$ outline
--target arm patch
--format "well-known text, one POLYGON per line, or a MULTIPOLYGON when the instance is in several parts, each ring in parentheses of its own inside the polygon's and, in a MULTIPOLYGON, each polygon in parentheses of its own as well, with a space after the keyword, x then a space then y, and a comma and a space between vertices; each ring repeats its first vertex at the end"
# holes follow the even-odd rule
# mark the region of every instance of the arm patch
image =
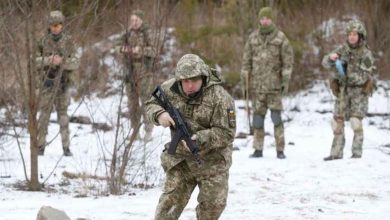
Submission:
POLYGON ((236 126, 236 115, 234 109, 230 108, 229 109, 228 107, 227 112, 229 127, 231 128, 235 128, 236 126))

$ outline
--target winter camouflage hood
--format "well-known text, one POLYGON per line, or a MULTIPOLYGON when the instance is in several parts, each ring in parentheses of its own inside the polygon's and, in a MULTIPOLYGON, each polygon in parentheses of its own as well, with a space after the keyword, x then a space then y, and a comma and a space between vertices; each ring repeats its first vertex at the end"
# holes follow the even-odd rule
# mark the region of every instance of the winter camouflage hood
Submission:
POLYGON ((218 85, 223 83, 224 82, 221 75, 220 76, 220 72, 219 72, 215 69, 211 68, 210 71, 210 77, 208 79, 204 88, 207 88, 214 85, 218 85))
POLYGON ((179 93, 181 95, 187 97, 182 90, 180 81, 185 79, 189 79, 197 77, 202 77, 203 81, 202 87, 199 95, 211 86, 223 83, 219 74, 215 69, 211 69, 198 55, 192 54, 186 54, 178 61, 175 72, 175 79, 176 81, 173 86, 175 92, 179 93))
MULTIPOLYGON (((208 76, 203 76, 203 84, 198 96, 194 97, 196 98, 198 97, 207 90, 211 88, 216 85, 220 85, 224 82, 219 72, 215 69, 210 69, 209 67, 209 72, 208 76)), ((175 79, 175 81, 172 86, 171 89, 174 93, 180 94, 181 96, 189 98, 184 93, 181 86, 180 80, 175 79)))
POLYGON ((367 45, 367 33, 366 29, 364 25, 361 21, 357 20, 352 20, 348 22, 346 26, 345 31, 347 35, 351 32, 353 31, 358 33, 359 35, 359 41, 357 45, 350 45, 347 39, 347 43, 351 49, 357 49, 368 46, 367 45))

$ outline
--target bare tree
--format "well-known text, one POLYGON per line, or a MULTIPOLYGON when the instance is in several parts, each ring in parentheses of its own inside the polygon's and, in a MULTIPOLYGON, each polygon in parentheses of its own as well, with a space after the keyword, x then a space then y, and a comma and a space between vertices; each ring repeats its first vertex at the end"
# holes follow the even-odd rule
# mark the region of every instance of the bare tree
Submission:
MULTIPOLYGON (((122 127, 120 118, 121 114, 124 84, 122 81, 120 91, 120 100, 118 108, 118 115, 116 121, 116 127, 114 143, 110 167, 110 180, 109 184, 111 194, 120 194, 123 192, 122 188, 126 181, 125 177, 129 169, 133 169, 131 161, 136 159, 136 156, 132 156, 135 141, 139 135, 139 130, 143 123, 145 123, 145 119, 136 125, 132 125, 132 131, 124 138, 129 141, 123 142, 119 141, 119 134, 122 127)), ((177 2, 169 3, 163 3, 157 0, 157 3, 149 6, 154 9, 149 11, 148 15, 153 18, 152 20, 154 37, 153 38, 153 45, 158 58, 161 52, 167 29, 166 27, 168 18, 176 3, 177 2)), ((148 159, 146 145, 144 142, 143 147, 143 154, 141 164, 144 170, 145 184, 143 184, 146 188, 147 182, 146 162, 148 159)), ((128 4, 128 1, 124 8, 127 12, 138 7, 137 6, 128 4)), ((128 15, 125 15, 125 21, 123 27, 129 27, 128 15)), ((153 77, 155 79, 157 68, 152 68, 154 73, 153 77)), ((123 71, 126 75, 126 67, 123 65, 123 71)), ((129 117, 142 117, 139 115, 132 115, 129 117)), ((156 58, 153 63, 153 66, 157 65, 156 58)), ((138 103, 138 100, 132 100, 132 103, 138 103)), ((158 80, 154 79, 152 80, 155 82, 158 80)), ((134 96, 138 99, 140 97, 134 96)), ((136 119, 131 121, 137 121, 136 119)))
POLYGON ((35 1, 31 0, 25 1, 10 1, 4 2, 1 8, 3 13, 9 16, 3 20, 1 30, 4 34, 2 36, 2 42, 8 42, 4 45, 10 51, 2 57, 5 59, 1 61, 3 66, 12 71, 18 83, 18 88, 23 98, 23 108, 27 114, 28 118, 28 131, 30 134, 30 148, 31 152, 30 157, 30 176, 26 175, 26 179, 30 190, 36 191, 41 189, 38 177, 38 145, 37 138, 38 130, 37 115, 39 99, 36 93, 37 78, 35 68, 35 59, 33 51, 34 51, 36 39, 36 24, 37 10, 35 1), (20 19, 19 21, 15 21, 15 17, 14 14, 18 14, 20 19))

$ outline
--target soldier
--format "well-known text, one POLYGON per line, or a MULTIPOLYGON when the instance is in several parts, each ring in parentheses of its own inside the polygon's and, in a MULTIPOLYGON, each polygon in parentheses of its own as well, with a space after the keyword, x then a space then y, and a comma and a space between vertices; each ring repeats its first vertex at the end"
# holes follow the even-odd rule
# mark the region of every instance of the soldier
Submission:
POLYGON ((346 26, 347 41, 329 54, 323 58, 322 65, 328 69, 337 70, 330 81, 332 91, 336 98, 333 118, 331 122, 332 128, 334 135, 330 156, 324 158, 325 161, 338 159, 342 159, 343 155, 343 149, 345 144, 344 127, 344 121, 350 120, 354 134, 352 146, 352 158, 361 158, 362 154, 363 136, 363 130, 362 121, 368 109, 368 96, 372 94, 375 83, 374 73, 376 69, 372 54, 367 45, 367 35, 366 30, 362 22, 355 20, 351 20, 346 26))
MULTIPOLYGON (((221 85, 222 81, 216 71, 212 71, 199 56, 192 54, 186 54, 178 61, 174 78, 164 82, 161 86, 170 102, 179 110, 193 132, 192 140, 196 141, 200 149, 200 158, 203 162, 201 166, 198 165, 184 142, 179 143, 176 155, 168 154, 166 149, 162 152, 161 159, 162 166, 166 174, 166 182, 156 210, 155 219, 178 219, 190 198, 195 186, 199 187, 198 205, 196 211, 198 219, 218 219, 225 207, 227 198, 229 169, 232 162, 232 144, 235 132, 235 123, 234 100, 221 85)), ((165 127, 175 126, 172 118, 156 101, 153 97, 146 105, 148 119, 155 124, 165 127)))
POLYGON ((36 53, 36 63, 40 77, 39 81, 40 103, 40 115, 38 121, 38 128, 39 132, 38 137, 39 155, 43 155, 46 145, 46 138, 48 131, 48 126, 51 113, 54 105, 57 112, 57 115, 60 126, 60 132, 62 141, 63 151, 65 156, 73 156, 70 150, 69 129, 69 119, 67 114, 67 110, 70 100, 68 89, 72 72, 79 67, 79 58, 76 54, 76 47, 70 36, 64 30, 64 24, 65 18, 60 11, 51 11, 49 17, 49 28, 47 33, 37 43, 38 47, 36 53))
POLYGON ((264 7, 259 12, 258 16, 260 28, 251 33, 245 45, 242 64, 241 77, 247 88, 248 94, 252 95, 252 102, 254 107, 253 120, 254 135, 253 148, 256 150, 249 156, 257 158, 263 156, 264 134, 264 120, 268 108, 271 112, 271 118, 274 125, 274 135, 276 144, 277 158, 281 159, 285 158, 284 150, 285 146, 284 129, 281 113, 283 109, 282 104, 282 95, 287 95, 289 82, 292 73, 293 65, 293 52, 288 39, 274 24, 275 18, 274 13, 270 7, 264 7))
POLYGON ((143 21, 144 17, 143 11, 139 10, 134 10, 131 15, 129 29, 116 44, 121 46, 119 48, 120 53, 123 53, 125 59, 124 64, 126 67, 126 73, 124 77, 126 88, 126 92, 128 99, 128 106, 132 128, 138 127, 142 114, 144 117, 145 135, 144 137, 146 141, 149 140, 153 128, 153 124, 148 122, 145 120, 146 116, 143 107, 149 96, 153 87, 152 65, 155 52, 153 51, 151 39, 151 32, 147 24, 143 21))

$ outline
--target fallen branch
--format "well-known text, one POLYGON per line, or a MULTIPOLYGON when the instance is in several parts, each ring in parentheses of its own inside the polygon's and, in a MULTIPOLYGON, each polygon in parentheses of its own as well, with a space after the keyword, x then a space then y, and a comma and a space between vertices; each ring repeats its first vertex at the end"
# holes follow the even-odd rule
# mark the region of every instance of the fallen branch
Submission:
POLYGON ((63 171, 62 175, 67 178, 70 179, 87 179, 104 180, 109 180, 109 177, 103 176, 92 175, 84 173, 74 173, 66 171, 63 171))

